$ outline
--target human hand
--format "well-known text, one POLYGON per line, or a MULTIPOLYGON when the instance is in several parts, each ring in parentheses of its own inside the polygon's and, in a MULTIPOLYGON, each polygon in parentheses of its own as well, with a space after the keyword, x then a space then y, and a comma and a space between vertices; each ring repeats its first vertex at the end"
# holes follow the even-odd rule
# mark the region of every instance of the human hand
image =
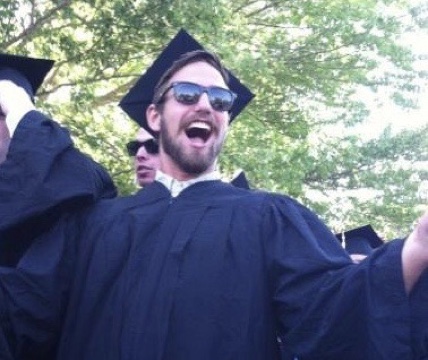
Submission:
POLYGON ((5 117, 12 111, 17 110, 21 113, 25 113, 31 110, 36 109, 29 95, 23 88, 18 86, 10 80, 0 80, 0 111, 5 117))

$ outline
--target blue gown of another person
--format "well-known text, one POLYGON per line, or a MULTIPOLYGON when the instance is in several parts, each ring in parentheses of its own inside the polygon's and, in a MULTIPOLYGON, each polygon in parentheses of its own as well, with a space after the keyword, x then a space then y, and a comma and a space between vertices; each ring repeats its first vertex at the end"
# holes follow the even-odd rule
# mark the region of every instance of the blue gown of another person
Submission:
POLYGON ((273 360, 281 358, 277 338, 281 338, 285 359, 352 360, 413 360, 409 302, 402 279, 401 257, 402 241, 391 241, 358 265, 353 264, 333 235, 313 213, 289 197, 238 188, 220 181, 204 181, 190 186, 174 199, 161 183, 155 182, 129 197, 102 200, 78 212, 68 212, 33 243, 15 268, 0 268, 0 323, 11 352, 18 359, 45 359, 55 351, 59 360, 118 360, 201 360, 273 360))
POLYGON ((116 190, 113 183, 105 169, 91 159, 76 151, 67 130, 33 110, 19 124, 12 139, 6 161, 0 167, 0 264, 7 265, 14 265, 34 238, 50 227, 62 213, 85 206, 101 198, 107 198, 116 196, 116 190))

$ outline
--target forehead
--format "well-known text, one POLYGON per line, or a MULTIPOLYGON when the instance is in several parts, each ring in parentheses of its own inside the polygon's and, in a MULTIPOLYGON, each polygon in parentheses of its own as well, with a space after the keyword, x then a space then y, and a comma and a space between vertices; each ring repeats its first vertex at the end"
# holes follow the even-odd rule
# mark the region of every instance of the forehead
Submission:
POLYGON ((136 139, 139 141, 143 142, 153 138, 153 136, 145 130, 141 128, 140 128, 137 133, 136 135, 136 139))
POLYGON ((197 83, 198 85, 210 86, 214 85, 228 88, 220 72, 215 68, 211 65, 203 61, 199 61, 186 65, 175 73, 170 79, 169 83, 180 81, 185 81, 197 83))

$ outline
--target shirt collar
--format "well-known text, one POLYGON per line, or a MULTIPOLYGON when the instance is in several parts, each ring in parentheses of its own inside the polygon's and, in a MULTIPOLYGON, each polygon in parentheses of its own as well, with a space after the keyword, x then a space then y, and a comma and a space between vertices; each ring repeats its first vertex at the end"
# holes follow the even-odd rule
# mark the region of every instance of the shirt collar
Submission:
POLYGON ((166 174, 159 170, 157 170, 155 180, 163 184, 170 192, 172 197, 177 197, 183 190, 192 185, 199 182, 205 181, 220 180, 221 178, 220 173, 215 170, 209 173, 205 174, 193 179, 182 181, 175 179, 169 175, 166 174))

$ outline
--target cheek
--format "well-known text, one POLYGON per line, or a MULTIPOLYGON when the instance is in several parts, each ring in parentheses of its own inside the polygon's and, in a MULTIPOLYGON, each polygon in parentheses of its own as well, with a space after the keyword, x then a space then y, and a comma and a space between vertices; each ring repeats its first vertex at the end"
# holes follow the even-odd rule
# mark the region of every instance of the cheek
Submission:
POLYGON ((158 153, 156 156, 154 156, 152 160, 153 160, 153 164, 157 167, 161 166, 160 165, 160 157, 158 153))
POLYGON ((219 125, 220 123, 219 127, 221 132, 226 134, 228 132, 229 126, 229 122, 230 118, 228 113, 226 113, 219 115, 217 118, 219 125))
POLYGON ((164 116, 164 117, 172 122, 176 123, 187 116, 192 113, 191 108, 190 106, 185 105, 177 103, 173 103, 172 101, 167 105, 170 105, 165 107, 164 116))
POLYGON ((177 108, 173 108, 175 109, 169 109, 169 111, 164 111, 161 118, 161 127, 169 133, 171 134, 175 133, 179 130, 181 122, 182 124, 182 119, 185 118, 186 114, 181 110, 177 108))

